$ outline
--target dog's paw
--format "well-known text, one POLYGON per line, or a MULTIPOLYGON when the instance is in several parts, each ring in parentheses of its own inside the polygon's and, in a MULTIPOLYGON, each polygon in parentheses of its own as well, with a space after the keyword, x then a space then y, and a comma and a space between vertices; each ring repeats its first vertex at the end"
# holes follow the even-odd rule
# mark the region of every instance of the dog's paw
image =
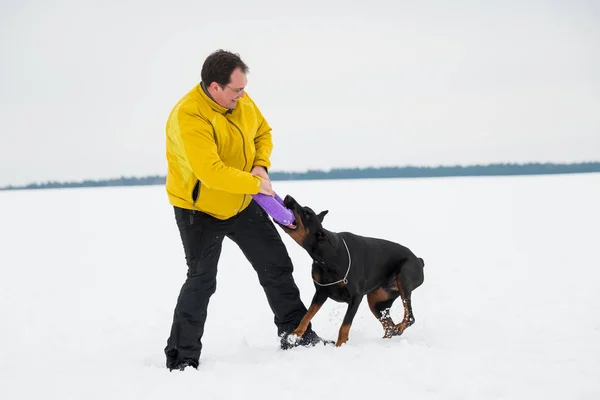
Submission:
POLYGON ((395 326, 393 330, 394 337, 395 336, 399 336, 403 334, 406 329, 410 326, 407 321, 403 321, 395 326))
POLYGON ((301 337, 294 333, 292 333, 287 336, 286 341, 291 345, 296 345, 301 338, 301 337))
POLYGON ((384 336, 381 338, 387 339, 391 338, 395 335, 393 326, 384 330, 384 336))
POLYGON ((294 335, 300 338, 304 335, 305 331, 306 330, 296 329, 289 335, 294 335))

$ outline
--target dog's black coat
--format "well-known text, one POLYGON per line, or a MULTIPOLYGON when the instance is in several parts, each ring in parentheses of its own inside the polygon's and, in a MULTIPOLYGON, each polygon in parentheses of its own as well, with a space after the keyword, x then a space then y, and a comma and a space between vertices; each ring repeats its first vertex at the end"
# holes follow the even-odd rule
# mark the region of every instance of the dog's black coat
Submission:
POLYGON ((405 329, 414 323, 411 302, 411 293, 424 282, 424 261, 406 247, 388 240, 357 235, 349 232, 331 232, 322 227, 322 220, 329 211, 324 211, 317 215, 312 209, 299 205, 295 199, 288 195, 284 200, 284 205, 294 213, 297 227, 293 228, 280 225, 284 231, 306 250, 313 260, 312 273, 316 291, 310 307, 299 326, 293 333, 301 337, 309 323, 326 299, 330 298, 335 301, 348 303, 348 308, 338 335, 337 347, 348 341, 348 334, 352 321, 361 302, 366 294, 372 312, 382 324, 386 337, 402 334, 405 329), (395 299, 400 296, 404 306, 404 320, 399 324, 394 324, 389 315, 389 310, 395 299))

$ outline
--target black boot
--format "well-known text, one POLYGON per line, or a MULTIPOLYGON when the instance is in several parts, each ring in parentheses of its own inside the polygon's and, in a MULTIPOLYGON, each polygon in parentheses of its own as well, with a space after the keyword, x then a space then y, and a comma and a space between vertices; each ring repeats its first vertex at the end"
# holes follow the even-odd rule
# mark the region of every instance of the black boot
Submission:
POLYGON ((313 347, 319 344, 328 345, 335 345, 334 341, 324 339, 320 337, 309 327, 301 338, 298 338, 294 336, 290 337, 291 333, 284 333, 281 337, 280 345, 282 350, 287 350, 298 346, 309 347, 313 347))
POLYGON ((186 367, 190 367, 196 369, 198 368, 198 363, 192 360, 186 360, 181 362, 173 363, 167 367, 170 369, 168 370, 172 372, 174 370, 184 371, 186 367))

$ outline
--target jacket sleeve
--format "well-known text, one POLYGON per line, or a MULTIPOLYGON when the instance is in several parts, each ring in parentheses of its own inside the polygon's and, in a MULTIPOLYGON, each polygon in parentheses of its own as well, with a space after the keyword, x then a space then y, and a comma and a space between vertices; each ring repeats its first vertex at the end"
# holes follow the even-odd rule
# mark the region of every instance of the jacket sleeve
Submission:
POLYGON ((254 141, 256 152, 255 158, 252 166, 261 166, 268 170, 271 165, 270 159, 273 147, 271 128, 256 105, 254 105, 258 116, 259 126, 254 141))
POLYGON ((262 179, 247 172, 225 165, 219 157, 212 127, 209 122, 188 114, 182 110, 179 116, 180 131, 184 149, 189 163, 193 172, 201 182, 209 188, 237 194, 255 194, 259 192, 262 179))

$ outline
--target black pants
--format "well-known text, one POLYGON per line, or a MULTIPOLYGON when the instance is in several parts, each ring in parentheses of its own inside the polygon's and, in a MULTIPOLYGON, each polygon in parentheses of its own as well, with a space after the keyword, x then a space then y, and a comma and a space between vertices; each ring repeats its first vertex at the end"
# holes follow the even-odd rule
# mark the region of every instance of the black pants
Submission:
POLYGON ((181 289, 174 312, 172 327, 165 351, 168 367, 173 366, 182 361, 198 362, 202 346, 201 340, 207 316, 207 309, 211 295, 215 292, 217 268, 223 240, 226 236, 236 243, 255 270, 273 313, 278 335, 291 332, 299 323, 306 312, 306 308, 300 298, 299 291, 293 279, 293 266, 285 246, 274 224, 258 204, 253 201, 242 213, 227 220, 220 220, 198 211, 192 211, 175 207, 175 217, 181 236, 188 268, 187 278, 181 289))

